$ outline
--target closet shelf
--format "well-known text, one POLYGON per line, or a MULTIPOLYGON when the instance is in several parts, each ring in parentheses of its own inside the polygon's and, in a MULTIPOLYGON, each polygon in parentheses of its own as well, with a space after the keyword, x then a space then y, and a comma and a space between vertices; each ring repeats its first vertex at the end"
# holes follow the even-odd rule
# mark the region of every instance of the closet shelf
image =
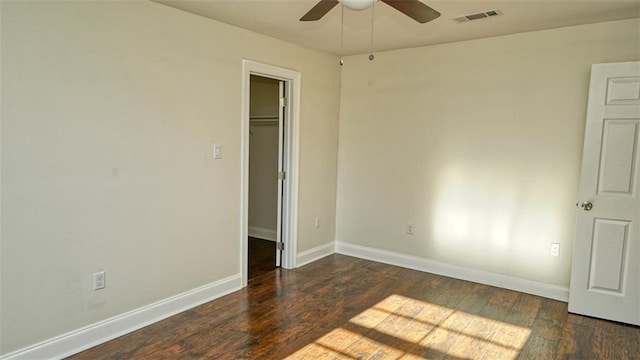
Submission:
POLYGON ((267 124, 276 123, 279 121, 279 117, 277 115, 275 116, 250 116, 250 122, 253 123, 263 123, 267 124))

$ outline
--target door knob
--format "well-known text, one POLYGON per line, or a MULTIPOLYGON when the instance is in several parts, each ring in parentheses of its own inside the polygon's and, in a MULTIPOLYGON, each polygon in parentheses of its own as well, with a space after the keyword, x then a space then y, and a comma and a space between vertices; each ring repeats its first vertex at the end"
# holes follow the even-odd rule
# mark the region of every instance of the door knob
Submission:
POLYGON ((593 204, 591 202, 587 201, 586 201, 581 204, 580 205, 581 208, 586 211, 590 211, 593 207, 593 204))

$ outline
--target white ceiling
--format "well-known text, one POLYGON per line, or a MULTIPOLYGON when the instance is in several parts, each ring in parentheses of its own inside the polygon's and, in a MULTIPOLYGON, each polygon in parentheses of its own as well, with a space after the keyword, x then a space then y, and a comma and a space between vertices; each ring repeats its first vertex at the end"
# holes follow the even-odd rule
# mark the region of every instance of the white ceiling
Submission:
MULTIPOLYGON (((388 50, 444 43, 538 30, 640 17, 640 0, 509 0, 493 1, 471 0, 420 0, 443 14, 437 20, 424 24, 418 23, 382 2, 378 2, 374 7, 374 51, 388 50), (498 8, 504 15, 458 24, 453 18, 498 8)), ((154 0, 163 4, 283 40, 334 54, 340 54, 340 33, 341 5, 337 6, 317 22, 299 22, 300 18, 320 0, 154 0)), ((344 55, 370 52, 371 26, 371 10, 355 11, 344 9, 344 55)))

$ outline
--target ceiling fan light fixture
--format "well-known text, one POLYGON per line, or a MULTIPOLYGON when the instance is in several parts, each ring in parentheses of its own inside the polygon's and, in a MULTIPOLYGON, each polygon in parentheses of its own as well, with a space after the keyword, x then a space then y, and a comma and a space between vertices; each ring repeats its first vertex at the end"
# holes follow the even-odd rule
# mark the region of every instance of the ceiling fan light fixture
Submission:
POLYGON ((376 2, 380 0, 338 0, 343 6, 351 10, 353 10, 358 11, 367 9, 373 6, 375 2, 376 2))

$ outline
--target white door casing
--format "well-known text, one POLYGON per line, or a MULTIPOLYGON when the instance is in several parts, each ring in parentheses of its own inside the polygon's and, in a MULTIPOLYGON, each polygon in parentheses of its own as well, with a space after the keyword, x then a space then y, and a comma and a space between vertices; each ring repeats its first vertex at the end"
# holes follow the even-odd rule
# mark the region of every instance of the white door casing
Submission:
POLYGON ((585 134, 582 169, 580 181, 576 236, 574 247, 569 303, 570 312, 632 324, 640 325, 640 217, 640 200, 638 196, 640 189, 640 78, 640 62, 597 64, 592 67, 585 134))
POLYGON ((242 67, 241 151, 241 177, 239 245, 240 249, 240 270, 242 286, 246 288, 248 281, 248 248, 247 244, 248 230, 248 183, 249 177, 248 170, 249 166, 250 90, 250 75, 256 75, 279 80, 285 83, 284 89, 285 95, 288 99, 288 106, 283 110, 286 111, 284 127, 286 134, 283 144, 287 155, 283 161, 282 167, 288 172, 286 180, 287 184, 283 189, 282 218, 281 227, 279 236, 286 244, 281 256, 282 267, 289 269, 296 268, 297 242, 298 169, 299 134, 300 114, 301 73, 296 71, 248 60, 242 60, 242 67))

